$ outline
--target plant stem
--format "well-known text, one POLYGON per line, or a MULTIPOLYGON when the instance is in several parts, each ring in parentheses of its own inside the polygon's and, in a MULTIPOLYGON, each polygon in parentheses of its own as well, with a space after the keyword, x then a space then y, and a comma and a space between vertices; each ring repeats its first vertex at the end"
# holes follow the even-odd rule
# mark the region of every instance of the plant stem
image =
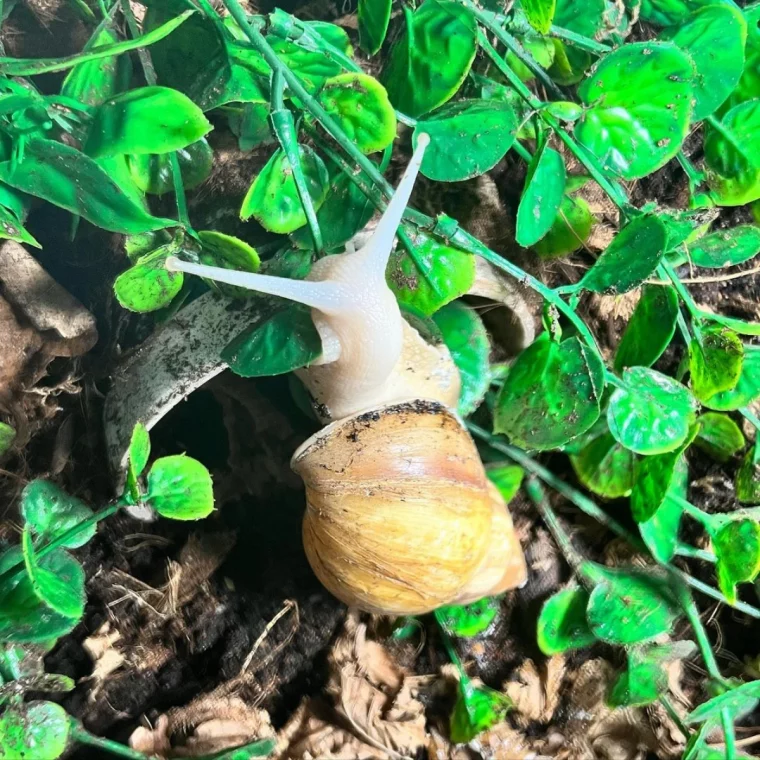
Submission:
POLYGON ((272 75, 271 94, 272 113, 270 117, 272 126, 279 143, 286 156, 291 169, 298 194, 314 242, 316 254, 320 255, 323 251, 323 241, 321 231, 302 165, 295 127, 293 115, 284 105, 284 89, 285 81, 281 70, 274 70, 272 75))
POLYGON ((87 731, 76 719, 70 718, 70 735, 76 741, 82 744, 98 748, 111 754, 126 758, 130 760, 149 760, 150 757, 127 746, 106 738, 96 736, 87 731))
POLYGON ((178 219, 188 231, 192 230, 189 217, 184 186, 182 179, 181 170, 176 150, 169 153, 169 160, 172 174, 173 186, 178 215, 178 219))
POLYGON ((730 711, 727 709, 723 709, 720 714, 725 746, 725 760, 735 760, 736 756, 736 742, 735 729, 730 711))
POLYGON ((672 493, 667 496, 673 501, 687 514, 699 523, 709 531, 714 525, 714 521, 711 515, 676 494, 672 493))
POLYGON ((549 32, 549 36, 569 42, 575 47, 595 54, 602 55, 611 51, 612 47, 608 45, 566 29, 552 25, 549 32))
POLYGON ((709 676, 720 684, 724 684, 725 680, 720 672, 709 638, 703 624, 698 610, 691 594, 683 584, 677 584, 676 593, 683 610, 693 630, 709 676))
POLYGON ((686 174, 689 182, 690 194, 693 195, 696 190, 703 181, 704 179, 704 175, 701 171, 700 173, 681 149, 676 156, 679 163, 686 174))
POLYGON ((736 610, 756 619, 760 619, 760 609, 740 601, 730 604, 720 592, 707 584, 691 576, 687 573, 678 569, 670 568, 670 572, 678 577, 689 586, 694 589, 713 599, 729 606, 736 610))
POLYGON ((684 737, 688 740, 692 733, 683 721, 681 717, 668 697, 662 694, 659 699, 659 700, 663 707, 684 737))
POLYGON ((698 549, 687 544, 679 543, 676 549, 676 555, 694 559, 697 559, 711 563, 716 563, 716 556, 711 552, 704 550, 698 549))
POLYGON ((532 154, 516 139, 512 146, 515 151, 526 163, 530 163, 532 159, 532 154))

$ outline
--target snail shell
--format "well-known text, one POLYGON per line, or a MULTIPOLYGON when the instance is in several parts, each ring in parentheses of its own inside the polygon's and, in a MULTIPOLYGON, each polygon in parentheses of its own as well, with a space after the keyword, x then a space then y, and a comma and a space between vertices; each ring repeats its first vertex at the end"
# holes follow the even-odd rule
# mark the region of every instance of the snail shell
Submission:
POLYGON ((383 614, 420 614, 453 602, 468 601, 521 585, 526 576, 524 560, 503 500, 487 478, 473 441, 455 414, 438 402, 415 400, 380 407, 333 423, 310 438, 295 453, 290 464, 306 485, 307 507, 303 525, 304 550, 317 577, 338 599, 362 609, 383 614))

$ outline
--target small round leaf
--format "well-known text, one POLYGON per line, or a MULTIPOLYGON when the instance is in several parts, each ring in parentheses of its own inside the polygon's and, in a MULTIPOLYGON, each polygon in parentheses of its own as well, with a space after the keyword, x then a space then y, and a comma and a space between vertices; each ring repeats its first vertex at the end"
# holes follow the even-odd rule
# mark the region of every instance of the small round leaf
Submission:
POLYGON ((70 719, 63 707, 54 703, 42 701, 12 704, 6 707, 0 718, 0 760, 57 760, 65 751, 69 735, 70 719))
POLYGON ((549 231, 542 239, 535 244, 534 249, 541 258, 555 258, 569 254, 583 247, 590 235, 594 222, 594 218, 586 201, 582 198, 575 198, 565 195, 560 205, 558 214, 549 231))
MULTIPOLYGON (((127 160, 131 177, 135 184, 142 192, 159 195, 174 192, 174 184, 170 156, 170 154, 145 154, 128 156, 127 160)), ((186 191, 195 188, 210 176, 213 162, 213 152, 205 138, 176 151, 183 185, 186 191)))
POLYGON ((180 520, 195 520, 205 518, 213 511, 214 503, 212 480, 209 472, 202 464, 193 458, 182 455, 173 455, 156 460, 147 475, 148 493, 145 501, 163 517, 180 520))
POLYGON ((489 479, 497 488, 503 500, 507 504, 514 498, 518 491, 522 482, 524 475, 524 471, 521 467, 514 465, 492 465, 486 466, 486 473, 489 479))
POLYGON ((574 587, 557 592, 544 603, 538 620, 537 639, 540 650, 548 656, 591 645, 597 641, 586 620, 586 610, 589 600, 589 593, 581 587, 574 587))
POLYGON ((739 426, 727 415, 713 412, 708 412, 698 417, 699 429, 694 445, 705 452, 718 462, 726 462, 745 446, 745 438, 739 426))
POLYGON ((717 561, 716 570, 720 589, 730 603, 735 603, 737 597, 735 587, 739 583, 753 581, 760 571, 760 525, 751 519, 735 519, 725 524, 713 535, 713 545, 717 561))
POLYGON ((741 264, 751 259, 760 252, 760 228, 750 225, 738 225, 706 235, 688 246, 688 256, 696 266, 708 268, 721 268, 741 264))
MULTIPOLYGON (((48 480, 36 479, 27 484, 22 493, 21 500, 21 511, 26 524, 41 540, 48 541, 56 538, 92 516, 92 510, 80 500, 73 497, 48 480)), ((96 525, 91 525, 61 545, 68 548, 78 548, 87 543, 95 534, 96 525)))
POLYGON ((162 247, 143 257, 133 266, 118 276, 114 283, 114 291, 121 306, 131 311, 142 313, 154 311, 169 305, 182 288, 184 277, 182 272, 169 271, 164 265, 166 258, 173 249, 169 246, 162 247))
POLYGON ((486 597, 474 603, 466 605, 449 605, 438 608, 435 613, 438 621, 449 635, 465 638, 477 636, 488 630, 498 614, 500 609, 500 600, 495 597, 486 597))
POLYGON ((689 365, 692 391, 699 400, 706 402, 716 394, 735 388, 741 375, 744 358, 744 347, 738 335, 729 328, 717 325, 710 325, 702 330, 699 336, 690 342, 689 349, 689 365))
POLYGON ((716 394, 702 401, 705 406, 716 411, 732 411, 748 405, 760 395, 760 347, 749 344, 744 346, 744 358, 739 378, 734 388, 716 394))
POLYGON ((516 240, 523 247, 532 246, 545 236, 555 223, 564 196, 566 172, 563 158, 559 153, 544 143, 535 154, 530 163, 523 192, 518 209, 516 233, 516 240))
POLYGON ((585 445, 576 452, 570 454, 571 463, 580 482, 592 492, 604 498, 613 499, 629 495, 633 486, 633 474, 635 455, 617 442, 608 429, 605 418, 601 418, 584 437, 585 445))

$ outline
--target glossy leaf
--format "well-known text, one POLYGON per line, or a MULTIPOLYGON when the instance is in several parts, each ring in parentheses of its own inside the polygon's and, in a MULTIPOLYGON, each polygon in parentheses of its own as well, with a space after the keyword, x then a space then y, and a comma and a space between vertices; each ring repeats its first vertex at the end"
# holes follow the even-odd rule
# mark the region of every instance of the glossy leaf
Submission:
POLYGON ((755 149, 755 139, 760 127, 760 99, 754 99, 733 107, 721 117, 718 128, 709 124, 705 128, 704 148, 705 164, 719 179, 709 177, 711 187, 716 195, 717 201, 722 205, 740 205, 751 202, 760 198, 760 157, 755 149))
POLYGON ((696 67, 696 76, 693 82, 693 91, 695 103, 692 118, 696 122, 712 114, 729 96, 739 81, 744 67, 744 50, 747 31, 747 25, 739 8, 729 3, 717 3, 700 8, 660 35, 662 39, 671 40, 690 56, 696 67))
MULTIPOLYGON (((144 154, 127 156, 127 161, 133 181, 142 192, 159 195, 174 191, 170 154, 144 154)), ((176 151, 183 185, 185 190, 193 189, 210 177, 213 163, 213 151, 204 138, 184 148, 176 151)))
POLYGON ((140 313, 150 312, 167 306, 181 290, 184 280, 183 272, 170 271, 164 266, 167 256, 175 250, 172 244, 162 247, 138 260, 136 264, 118 276, 114 283, 114 291, 118 301, 123 308, 140 313))
POLYGON ((608 429, 606 419, 602 418, 583 436, 584 446, 570 454, 571 463, 580 482, 592 492, 605 498, 612 499, 628 496, 633 486, 633 474, 635 455, 616 441, 608 429))
POLYGON ((375 55, 381 48, 386 36, 391 16, 392 0, 358 0, 357 15, 360 47, 369 55, 375 55))
POLYGON ((222 359, 228 363, 233 372, 244 377, 257 377, 283 374, 310 364, 322 354, 321 339, 313 323, 309 310, 296 304, 292 304, 264 320, 254 323, 234 339, 222 352, 222 359))
POLYGON ((100 46, 96 49, 61 58, 46 58, 24 59, 9 57, 0 57, 0 74, 7 76, 29 76, 66 70, 74 66, 116 55, 157 43, 169 35, 180 26, 187 22, 194 11, 190 10, 179 15, 175 14, 165 23, 138 37, 113 44, 100 46))
POLYGON ((178 520, 198 520, 206 517, 213 511, 214 505, 213 489, 211 475, 201 463, 190 457, 182 455, 176 455, 160 458, 154 462, 147 476, 148 489, 146 501, 160 516, 178 520))
POLYGON ((396 135, 396 116, 385 89, 379 82, 372 77, 362 73, 346 73, 327 79, 319 94, 319 102, 338 123, 347 137, 366 155, 383 150, 392 143, 396 135))
POLYGON ((441 332, 445 343, 459 371, 461 382, 458 411, 463 418, 473 413, 482 401, 490 384, 490 367, 489 363, 490 343, 485 326, 475 310, 457 301, 447 305, 436 312, 433 318, 441 332))
POLYGON ((16 438, 16 430, 10 425, 0 421, 0 458, 11 449, 16 438))
MULTIPOLYGON (((281 234, 287 234, 306 224, 306 218, 289 162, 283 150, 277 149, 251 185, 243 201, 240 213, 241 219, 246 220, 252 216, 267 230, 281 234)), ((329 178, 327 170, 322 160, 310 147, 299 145, 299 153, 302 167, 314 208, 317 211, 326 198, 329 186, 329 178)))
POLYGON ((489 479, 497 488, 505 503, 508 504, 515 497, 518 492, 524 476, 524 472, 521 467, 514 465, 488 465, 486 468, 486 473, 489 479))
POLYGON ((664 252, 666 243, 666 231, 664 225, 656 215, 642 215, 635 218, 620 231, 581 280, 580 285, 586 289, 593 292, 615 294, 624 293, 640 285, 658 266, 664 252))
POLYGON ((458 697, 451 717, 450 738, 453 743, 464 743, 472 741, 477 735, 503 721, 507 712, 511 708, 512 703, 508 696, 485 686, 477 687, 468 681, 460 681, 458 697))
POLYGON ((673 287, 647 284, 642 287, 641 297, 626 327, 616 352, 614 364, 615 370, 619 372, 627 367, 636 366, 650 367, 659 359, 673 338, 677 324, 678 310, 678 297, 673 287))
POLYGON ((296 73, 308 91, 315 92, 324 85, 327 80, 340 74, 342 70, 341 64, 319 51, 308 49, 289 40, 278 37, 268 37, 267 40, 281 60, 296 73))
POLYGON ((597 638, 612 644, 627 645, 650 641, 663 634, 669 633, 678 614, 677 607, 667 594, 665 583, 651 574, 634 570, 614 570, 599 567, 601 579, 590 595, 587 608, 587 619, 591 630, 597 638))
MULTIPOLYGON (((151 56, 160 84, 175 88, 189 97, 205 111, 219 105, 227 83, 231 75, 231 64, 225 39, 217 25, 204 13, 196 12, 169 38, 151 47, 151 56)), ((187 8, 196 9, 191 0, 149 0, 143 24, 145 29, 154 29, 187 8)))
POLYGON ((530 24, 535 30, 541 34, 548 34, 551 27, 555 12, 556 0, 520 0, 520 6, 530 24))
POLYGON ((641 707, 651 704, 656 701, 667 692, 668 684, 667 674, 656 663, 644 662, 633 663, 630 657, 627 669, 619 675, 613 684, 608 699, 609 706, 614 708, 626 706, 631 707, 641 707))
POLYGON ((744 70, 738 83, 724 107, 731 107, 745 101, 760 97, 760 29, 757 25, 760 21, 760 3, 755 2, 742 8, 747 27, 747 37, 744 52, 744 70))
POLYGON ((33 589, 38 598, 54 611, 64 616, 78 620, 82 617, 86 600, 84 571, 78 561, 62 549, 56 549, 46 555, 38 563, 32 541, 30 529, 26 527, 22 535, 22 549, 26 570, 33 589))
POLYGON ((403 244, 397 245, 391 256, 385 278, 401 305, 410 307, 424 316, 430 316, 443 306, 468 292, 475 279, 475 260, 473 255, 440 242, 434 237, 420 230, 416 231, 411 225, 403 224, 402 228, 409 240, 412 248, 410 253, 403 244))
POLYGON ((665 499, 653 515, 647 520, 638 524, 640 534, 653 556, 658 562, 667 563, 674 557, 679 541, 679 533, 683 512, 679 502, 675 497, 686 500, 689 480, 688 466, 685 457, 682 455, 677 459, 674 476, 671 480, 669 489, 665 499))
POLYGON ((760 396, 760 346, 744 345, 744 359, 738 381, 733 389, 715 394, 701 402, 708 408, 717 411, 732 411, 747 405, 760 396))
POLYGON ((616 388, 609 401, 607 416, 610 431, 617 441, 630 450, 640 454, 651 455, 664 453, 675 450, 685 441, 696 418, 697 403, 688 389, 671 378, 653 370, 642 367, 635 367, 625 370, 623 376, 624 387, 616 388))
MULTIPOLYGON (((605 24, 605 12, 607 8, 604 0, 556 0, 554 24, 559 27, 595 40, 605 24)), ((590 54, 571 45, 566 45, 558 39, 553 39, 555 52, 549 73, 554 80, 563 85, 575 84, 581 79, 585 70, 590 66, 592 59, 590 54)))
POLYGON ((523 247, 532 246, 547 234, 555 222, 564 196, 566 173, 563 157, 545 143, 537 151, 530 162, 523 192, 518 209, 517 217, 516 240, 523 247))
POLYGON ((151 446, 150 437, 147 429, 142 422, 138 422, 135 426, 132 433, 128 450, 128 455, 130 468, 135 477, 139 477, 142 473, 147 465, 150 456, 151 446))
POLYGON ((589 600, 589 594, 584 588, 576 586, 557 592, 544 603, 538 620, 537 637, 538 646, 543 653, 548 656, 591 645, 597 640, 587 623, 586 610, 589 600))
MULTIPOLYGON (((65 492, 49 480, 35 479, 26 485, 21 496, 21 514, 27 525, 39 540, 49 541, 58 537, 88 518, 92 517, 92 510, 81 501, 65 492)), ((60 545, 67 548, 78 548, 87 543, 95 534, 96 525, 92 525, 60 545)))
POLYGON ((427 0, 413 12, 406 15, 407 29, 399 36, 392 49, 389 60, 383 71, 382 79, 394 107, 414 118, 421 116, 448 101, 457 91, 468 74, 477 50, 477 32, 475 19, 469 11, 453 0, 427 0))
MULTIPOLYGON (((214 266, 239 271, 255 273, 260 269, 260 257, 254 248, 238 238, 215 231, 198 231, 198 237, 201 243, 200 262, 205 265, 214 266)), ((203 279, 211 288, 231 298, 247 299, 252 296, 252 291, 240 287, 203 279)))
POLYGON ((23 556, 20 547, 16 546, 0 555, 0 573, 20 566, 20 571, 0 585, 0 640, 12 643, 38 643, 53 640, 71 631, 78 622, 76 618, 67 617, 56 612, 39 599, 23 566, 23 556))
POLYGON ((713 4, 716 0, 642 0, 640 7, 640 16, 641 20, 660 26, 668 26, 679 23, 685 19, 693 12, 703 6, 713 4))
POLYGON ((500 607, 500 600, 495 597, 485 597, 482 599, 469 605, 449 605, 438 608, 435 613, 437 620, 447 633, 452 636, 468 638, 480 635, 488 630, 499 613, 500 607))
MULTIPOLYGON (((121 88, 122 83, 128 84, 130 72, 129 57, 111 56, 79 64, 73 67, 66 77, 61 87, 61 95, 68 97, 90 106, 97 106, 115 95, 121 88)), ((118 43, 118 36, 111 30, 105 27, 95 38, 91 48, 94 52, 103 46, 118 43)))
POLYGON ((111 98, 98 107, 91 124, 84 151, 93 158, 122 154, 160 154, 182 149, 201 139, 212 128, 201 109, 186 96, 176 90, 165 87, 150 86, 135 89, 111 98))
POLYGON ((735 488, 737 500, 745 504, 760 505, 760 465, 756 464, 755 447, 753 447, 745 456, 737 473, 735 488))
POLYGON ((43 701, 33 701, 25 703, 17 702, 7 706, 0 717, 0 760, 56 760, 63 755, 67 745, 70 725, 70 719, 63 707, 54 703, 43 701))
POLYGON ((701 238, 688 246, 688 256, 696 266, 708 268, 721 268, 741 264, 751 259, 760 252, 760 228, 752 225, 737 225, 737 226, 717 231, 701 238))
POLYGON ((582 198, 575 198, 565 195, 562 201, 556 218, 548 233, 533 246, 536 253, 543 258, 553 258, 569 254, 583 247, 590 235, 594 219, 587 202, 582 198))
POLYGON ((425 153, 420 170, 423 175, 436 181, 451 182, 464 180, 481 175, 495 166, 502 158, 514 142, 517 125, 515 113, 509 103, 483 100, 461 100, 443 107, 417 122, 413 136, 414 146, 420 133, 427 133, 432 139, 425 153))
POLYGON ((713 412, 708 412, 698 417, 699 429, 694 445, 705 452, 718 462, 724 463, 745 446, 745 439, 740 428, 731 418, 726 415, 713 412))
POLYGON ((520 354, 512 365, 498 397, 494 414, 494 431, 506 434, 514 444, 531 449, 542 450, 557 448, 589 429, 599 417, 601 393, 604 385, 604 368, 599 360, 576 336, 558 344, 545 332, 520 354))
POLYGON ((736 721, 755 710, 760 702, 760 681, 751 681, 724 692, 701 704, 685 717, 684 722, 689 725, 707 722, 718 724, 721 719, 721 712, 727 711, 732 721, 736 721))
MULTIPOLYGON (((365 227, 375 212, 375 206, 352 181, 348 175, 342 173, 332 182, 325 199, 317 212, 317 219, 322 233, 323 243, 327 250, 342 250, 346 242, 351 239, 365 227)), ((313 248, 314 242, 308 227, 302 227, 291 234, 291 239, 299 248, 313 248)))
POLYGON ((736 386, 741 374, 744 357, 743 345, 737 334, 729 328, 717 325, 710 325, 702 330, 699 336, 692 340, 689 346, 689 365, 692 391, 698 399, 705 402, 718 393, 731 390, 736 386))
POLYGON ((30 245, 37 248, 41 248, 40 244, 19 222, 15 215, 10 211, 0 205, 0 239, 7 239, 30 245))
POLYGON ((753 581, 760 571, 760 524, 750 519, 735 519, 725 524, 714 535, 712 541, 717 561, 716 570, 719 587, 728 601, 733 604, 737 601, 736 584, 753 581))
POLYGON ((642 42, 625 45, 604 57, 595 67, 577 91, 582 102, 589 107, 575 128, 575 137, 609 171, 627 180, 640 178, 658 169, 677 154, 686 135, 692 111, 692 90, 693 68, 688 58, 672 43, 642 42))
POLYGON ((25 144, 24 161, 15 163, 8 161, 0 163, 0 179, 17 189, 48 201, 75 214, 108 231, 126 234, 135 234, 177 225, 175 220, 155 218, 133 201, 96 162, 76 149, 58 142, 35 138, 25 144))

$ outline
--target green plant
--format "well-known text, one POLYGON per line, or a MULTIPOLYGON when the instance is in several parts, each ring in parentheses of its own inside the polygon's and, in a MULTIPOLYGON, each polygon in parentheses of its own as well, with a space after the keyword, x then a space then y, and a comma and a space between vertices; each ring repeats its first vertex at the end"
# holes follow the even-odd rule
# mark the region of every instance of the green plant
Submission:
MULTIPOLYGON (((28 61, 0 58, 3 91, 2 234, 34 245, 23 225, 30 195, 49 201, 105 229, 125 234, 132 265, 114 284, 119 302, 136 311, 156 310, 188 296, 184 275, 164 268, 167 257, 302 279, 315 259, 339 251, 391 197, 384 173, 392 155, 397 122, 433 138, 421 171, 432 180, 454 182, 487 172, 511 150, 528 168, 517 216, 517 241, 547 259, 583 249, 595 220, 579 190, 595 182, 619 209, 621 230, 579 281, 550 288, 461 229, 453 218, 406 210, 386 277, 402 306, 434 320, 464 377, 461 413, 478 415, 471 427, 488 459, 507 461, 530 475, 526 487, 565 551, 581 583, 548 601, 539 637, 546 650, 557 651, 601 640, 626 646, 630 663, 611 694, 613 704, 641 704, 664 696, 661 663, 687 655, 687 648, 652 645, 683 614, 691 623, 716 696, 693 712, 682 727, 689 740, 685 758, 708 757, 705 725, 722 724, 728 758, 737 756, 732 721, 756 703, 756 684, 737 685, 721 677, 688 587, 759 618, 760 611, 738 599, 736 586, 754 579, 760 569, 759 513, 744 506, 726 515, 710 515, 686 500, 686 453, 693 445, 720 459, 729 459, 746 446, 736 418, 760 425, 748 406, 760 396, 760 351, 751 341, 760 325, 701 308, 676 270, 685 261, 715 270, 744 263, 758 253, 758 229, 746 224, 710 232, 718 208, 760 201, 760 165, 754 142, 760 122, 758 3, 741 10, 730 2, 631 0, 622 7, 606 0, 525 0, 504 13, 498 3, 463 0, 427 0, 415 7, 404 4, 397 41, 384 53, 391 12, 390 0, 359 0, 358 17, 361 48, 385 59, 379 82, 362 72, 344 30, 325 22, 301 21, 284 12, 248 18, 236 0, 224 0, 229 16, 221 17, 206 0, 149 1, 141 31, 126 2, 105 12, 84 53, 67 59, 28 61), (224 117, 245 151, 274 137, 278 146, 248 192, 239 212, 284 237, 278 253, 264 261, 242 241, 192 229, 184 193, 208 174, 208 111, 224 117), (545 331, 504 373, 489 363, 485 329, 477 314, 456 301, 472 283, 476 255, 535 289, 546 302, 545 331), (605 568, 576 556, 535 480, 544 482, 651 558, 652 568, 637 571, 605 568), (587 293, 622 294, 641 288, 641 296, 612 361, 607 362, 577 307, 587 293), (689 209, 632 204, 626 183, 644 178, 676 160, 689 181, 689 209), (566 451, 583 487, 602 499, 630 496, 637 536, 525 452, 566 451), (60 95, 42 95, 21 76, 70 69, 60 95), (718 589, 702 583, 673 565, 676 556, 714 564, 718 589), (679 540, 683 517, 698 521, 712 541, 713 551, 700 550, 679 540), (145 198, 157 190, 175 192, 177 220, 154 217, 145 198), (132 89, 123 72, 126 51, 139 49, 145 85, 132 89), (673 343, 681 351, 681 367, 669 374, 651 368, 673 343), (637 15, 659 33, 648 42, 625 42, 637 15), (699 131, 705 162, 698 168, 683 152, 684 140, 699 131), (176 124, 156 124, 158 104, 184 115, 176 124), (117 42, 115 19, 121 9, 134 39, 117 42), (632 597, 649 613, 638 620, 625 613, 632 597)), ((318 336, 302 307, 280 303, 270 318, 239 335, 224 353, 232 368, 244 376, 280 374, 311 364, 322 353, 318 336)), ((746 505, 760 504, 760 448, 746 453, 736 481, 737 498, 746 505)), ((468 690, 470 726, 483 727, 468 690)), ((460 709, 457 736, 468 739, 460 709)))
MULTIPOLYGON (((143 477, 150 455, 150 438, 144 426, 138 424, 132 436, 126 485, 120 498, 96 512, 48 480, 32 480, 21 493, 20 509, 23 525, 21 544, 4 549, 0 556, 0 704, 0 758, 9 760, 26 756, 49 760, 60 757, 70 742, 89 744, 125 757, 142 758, 142 754, 111 741, 94 736, 54 702, 36 700, 24 701, 26 692, 64 692, 74 688, 74 682, 64 676, 45 673, 42 658, 58 639, 71 631, 83 617, 86 600, 84 570, 70 550, 80 548, 94 537, 98 522, 123 509, 133 507, 149 508, 164 516, 184 520, 204 518, 214 509, 211 476, 199 462, 187 456, 170 456, 157 459, 143 477)), ((252 749, 250 757, 268 754, 271 749, 269 741, 252 749)))

